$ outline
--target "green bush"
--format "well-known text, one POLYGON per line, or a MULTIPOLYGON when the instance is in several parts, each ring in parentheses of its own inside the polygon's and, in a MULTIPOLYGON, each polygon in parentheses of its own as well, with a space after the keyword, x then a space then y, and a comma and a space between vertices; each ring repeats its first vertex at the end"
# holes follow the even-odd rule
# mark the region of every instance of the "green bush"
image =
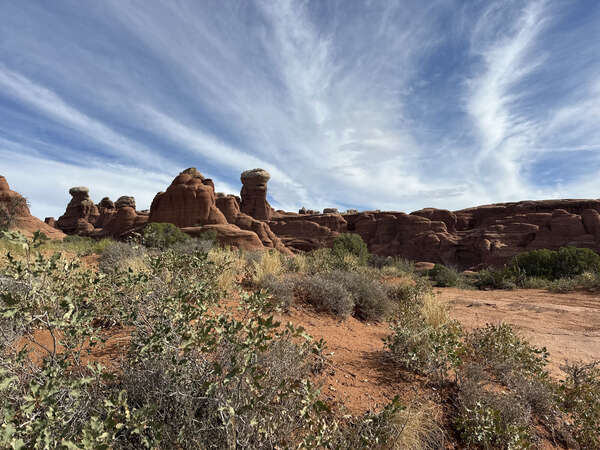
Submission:
POLYGON ((500 289, 511 290, 516 288, 516 285, 513 272, 504 268, 497 269, 493 268, 480 270, 477 274, 473 282, 476 287, 483 290, 490 289, 500 289))
POLYGON ((360 319, 370 321, 381 321, 387 319, 391 315, 394 310, 394 303, 391 301, 385 288, 379 280, 376 280, 363 273, 355 272, 334 271, 326 275, 328 279, 344 288, 350 295, 354 303, 354 316, 360 319))
POLYGON ((511 393, 492 391, 481 378, 476 367, 466 367, 461 373, 458 393, 456 401, 457 409, 454 423, 462 441, 468 448, 501 449, 529 449, 533 443, 532 431, 530 426, 531 418, 531 411, 528 405, 522 402, 518 397, 511 393))
POLYGON ((357 258, 360 265, 366 265, 368 261, 369 255, 368 249, 366 244, 363 240, 360 235, 353 233, 340 233, 334 240, 332 249, 334 255, 341 259, 343 259, 345 255, 349 254, 353 255, 357 258))
POLYGON ((510 270, 523 273, 529 277, 538 277, 550 280, 572 277, 587 272, 596 272, 600 271, 600 256, 592 250, 585 248, 567 247, 563 247, 556 251, 546 249, 536 250, 520 254, 514 257, 511 261, 509 265, 510 270))
POLYGON ((176 226, 170 223, 150 223, 145 226, 142 231, 142 242, 145 246, 154 248, 165 249, 179 243, 183 242, 191 238, 189 236, 176 226))
POLYGON ((321 427, 324 408, 309 377, 321 367, 322 343, 315 343, 303 331, 290 325, 282 326, 263 312, 266 300, 262 294, 243 295, 240 307, 245 313, 236 315, 214 311, 221 294, 216 282, 220 268, 209 262, 205 253, 183 254, 170 250, 149 257, 148 272, 137 274, 116 271, 102 275, 61 259, 58 254, 48 259, 34 250, 38 243, 13 236, 26 250, 26 261, 10 258, 0 277, 3 288, 0 298, 0 418, 0 448, 7 448, 299 448, 306 442, 327 442, 328 428, 338 429, 332 421, 321 427), (111 360, 112 369, 87 363, 85 358, 107 339, 100 324, 118 323, 120 329, 132 331, 131 340, 123 342, 122 354, 111 360), (18 352, 20 340, 44 353, 39 365, 29 360, 27 348, 18 352), (51 336, 50 344, 39 339, 39 332, 51 336))
POLYGON ((344 319, 352 315, 355 304, 352 295, 342 286, 337 282, 329 278, 324 274, 311 275, 300 279, 296 285, 300 298, 311 304, 321 311, 325 311, 344 319))
POLYGON ((428 275, 435 285, 441 287, 453 287, 457 286, 460 282, 460 275, 457 270, 448 267, 440 264, 435 264, 433 268, 428 271, 428 275))
POLYGON ((579 363, 567 364, 561 368, 567 377, 560 386, 563 401, 562 406, 564 412, 570 416, 572 420, 569 426, 571 432, 579 444, 583 448, 596 449, 600 448, 600 361, 585 364, 579 363))

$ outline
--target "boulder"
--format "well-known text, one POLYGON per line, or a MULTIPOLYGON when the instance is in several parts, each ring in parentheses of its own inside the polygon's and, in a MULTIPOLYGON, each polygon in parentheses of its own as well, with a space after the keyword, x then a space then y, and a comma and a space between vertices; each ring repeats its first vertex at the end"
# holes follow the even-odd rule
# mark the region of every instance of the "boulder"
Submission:
POLYGON ((253 251, 265 249, 256 233, 241 229, 235 225, 229 224, 212 224, 199 227, 185 227, 181 230, 193 237, 200 236, 207 231, 212 230, 216 232, 218 241, 223 245, 235 246, 244 250, 253 251))

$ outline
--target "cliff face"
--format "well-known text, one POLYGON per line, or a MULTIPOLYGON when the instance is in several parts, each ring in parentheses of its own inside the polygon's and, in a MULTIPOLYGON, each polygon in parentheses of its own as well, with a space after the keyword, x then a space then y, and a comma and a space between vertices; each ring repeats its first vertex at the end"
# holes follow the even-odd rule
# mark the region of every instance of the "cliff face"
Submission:
POLYGON ((501 265, 517 254, 526 251, 543 248, 555 249, 567 245, 590 248, 600 252, 600 200, 548 200, 544 201, 528 201, 480 206, 455 212, 430 208, 407 214, 400 212, 368 212, 349 214, 297 215, 274 218, 270 223, 271 228, 290 247, 305 250, 326 246, 341 232, 351 232, 359 234, 367 244, 371 252, 386 256, 399 256, 413 260, 437 262, 465 268, 476 268, 492 265, 501 265))

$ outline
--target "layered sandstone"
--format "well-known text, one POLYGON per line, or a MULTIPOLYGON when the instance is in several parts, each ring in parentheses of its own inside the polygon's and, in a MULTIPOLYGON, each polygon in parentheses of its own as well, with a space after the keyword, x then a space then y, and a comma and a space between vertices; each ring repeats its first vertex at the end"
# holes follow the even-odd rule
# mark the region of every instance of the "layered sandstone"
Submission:
POLYGON ((80 186, 71 188, 69 192, 72 198, 67 207, 65 212, 58 220, 56 224, 65 234, 90 235, 94 230, 96 221, 100 215, 97 207, 89 197, 89 188, 80 186))
POLYGON ((7 181, 4 176, 0 176, 0 210, 15 217, 14 223, 12 223, 10 228, 21 231, 26 236, 31 237, 36 231, 40 231, 50 238, 60 240, 64 238, 65 234, 59 230, 32 216, 26 201, 19 193, 11 190, 7 181))
POLYGON ((240 178, 242 183, 241 196, 241 204, 240 206, 241 212, 259 220, 269 220, 272 216, 274 211, 267 201, 267 183, 270 179, 270 175, 266 170, 258 168, 243 172, 240 178))

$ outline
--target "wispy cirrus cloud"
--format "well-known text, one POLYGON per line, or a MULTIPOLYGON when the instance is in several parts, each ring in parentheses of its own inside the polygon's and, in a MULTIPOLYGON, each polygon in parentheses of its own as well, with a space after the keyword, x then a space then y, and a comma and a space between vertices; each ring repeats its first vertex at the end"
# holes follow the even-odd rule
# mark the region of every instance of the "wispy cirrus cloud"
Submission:
POLYGON ((288 209, 326 206, 412 210, 427 206, 458 208, 482 203, 530 198, 597 196, 600 167, 600 109, 600 58, 594 43, 600 40, 600 5, 582 5, 554 0, 471 2, 444 0, 429 2, 260 1, 154 2, 110 0, 81 9, 76 1, 1 3, 0 58, 0 171, 32 201, 34 214, 59 215, 64 208, 68 183, 89 185, 93 197, 135 195, 141 208, 148 207, 154 193, 163 189, 178 171, 193 165, 215 180, 218 191, 237 192, 241 170, 261 166, 271 171, 270 194, 272 204, 288 209))

